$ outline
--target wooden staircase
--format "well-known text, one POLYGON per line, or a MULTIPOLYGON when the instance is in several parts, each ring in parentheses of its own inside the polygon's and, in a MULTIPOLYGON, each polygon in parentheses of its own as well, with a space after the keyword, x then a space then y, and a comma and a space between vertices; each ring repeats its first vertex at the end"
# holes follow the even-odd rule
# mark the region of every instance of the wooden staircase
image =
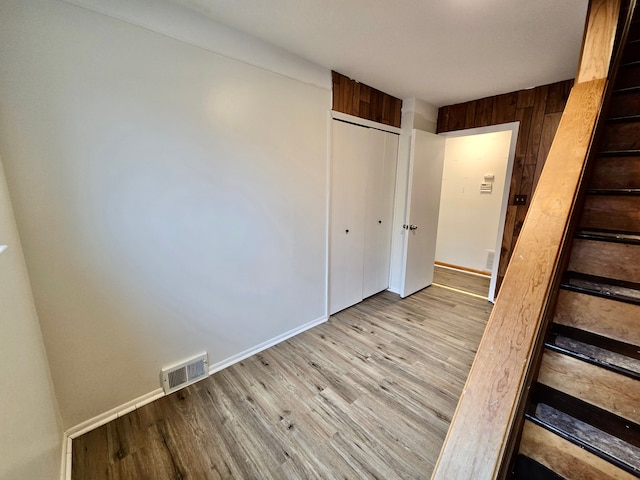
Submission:
POLYGON ((544 347, 537 380, 532 385, 512 476, 515 480, 546 479, 587 480, 640 478, 640 14, 635 14, 625 43, 602 129, 602 135, 588 169, 590 176, 583 206, 578 219, 566 269, 562 275, 556 304, 544 341, 544 347))

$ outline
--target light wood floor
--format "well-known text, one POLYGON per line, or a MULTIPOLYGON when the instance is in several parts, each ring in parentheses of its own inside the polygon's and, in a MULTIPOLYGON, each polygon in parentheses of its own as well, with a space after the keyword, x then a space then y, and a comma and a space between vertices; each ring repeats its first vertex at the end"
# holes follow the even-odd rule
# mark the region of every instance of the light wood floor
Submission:
POLYGON ((467 292, 486 297, 488 296, 490 284, 490 277, 471 274, 458 270, 454 270, 450 268, 445 268, 436 266, 434 273, 434 283, 462 290, 467 292))
POLYGON ((405 299, 385 291, 331 317, 329 321, 169 396, 162 398, 73 441, 73 480, 128 479, 334 479, 362 479, 429 478, 432 471, 492 306, 485 300, 433 286, 405 299))

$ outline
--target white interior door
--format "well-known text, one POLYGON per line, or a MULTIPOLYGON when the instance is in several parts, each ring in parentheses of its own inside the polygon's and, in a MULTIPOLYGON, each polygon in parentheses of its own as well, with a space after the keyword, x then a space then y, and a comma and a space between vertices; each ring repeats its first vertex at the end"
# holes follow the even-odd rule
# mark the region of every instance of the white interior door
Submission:
POLYGON ((403 257, 403 265, 404 269, 401 288, 401 294, 403 298, 416 292, 430 285, 433 280, 436 241, 445 145, 445 138, 434 134, 413 129, 412 136, 405 221, 403 257))
POLYGON ((363 299, 388 288, 389 284, 390 259, 391 253, 391 231, 393 216, 398 140, 398 135, 373 129, 369 129, 369 149, 370 147, 366 201, 363 285, 363 299))
POLYGON ((331 156, 331 197, 330 228, 329 313, 333 314, 362 300, 364 221, 366 186, 366 173, 368 133, 369 129, 338 121, 332 121, 331 156))

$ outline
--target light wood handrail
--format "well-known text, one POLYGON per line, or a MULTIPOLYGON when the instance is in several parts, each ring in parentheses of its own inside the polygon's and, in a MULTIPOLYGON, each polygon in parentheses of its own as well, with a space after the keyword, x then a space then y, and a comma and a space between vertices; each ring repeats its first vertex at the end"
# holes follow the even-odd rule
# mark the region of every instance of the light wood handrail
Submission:
POLYGON ((547 312, 553 302, 563 252, 570 230, 572 215, 576 207, 592 140, 603 101, 620 12, 620 0, 591 0, 587 20, 580 64, 575 84, 571 92, 498 296, 477 353, 433 474, 432 480, 472 479, 477 480, 504 478, 519 428, 528 388, 538 367, 547 312))

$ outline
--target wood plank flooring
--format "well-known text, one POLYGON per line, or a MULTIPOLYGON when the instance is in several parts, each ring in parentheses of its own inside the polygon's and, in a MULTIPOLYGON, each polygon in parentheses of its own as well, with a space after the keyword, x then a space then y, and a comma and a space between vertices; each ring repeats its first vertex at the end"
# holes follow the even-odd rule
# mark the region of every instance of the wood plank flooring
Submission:
POLYGON ((492 306, 485 300, 441 288, 430 287, 404 300, 385 291, 331 317, 329 321, 184 389, 141 408, 84 435, 73 441, 73 480, 166 479, 334 479, 364 479, 429 478, 432 471, 492 306))
POLYGON ((464 271, 440 267, 436 266, 434 272, 434 284, 438 284, 472 293, 477 295, 488 296, 490 283, 490 277, 465 273, 464 271))

